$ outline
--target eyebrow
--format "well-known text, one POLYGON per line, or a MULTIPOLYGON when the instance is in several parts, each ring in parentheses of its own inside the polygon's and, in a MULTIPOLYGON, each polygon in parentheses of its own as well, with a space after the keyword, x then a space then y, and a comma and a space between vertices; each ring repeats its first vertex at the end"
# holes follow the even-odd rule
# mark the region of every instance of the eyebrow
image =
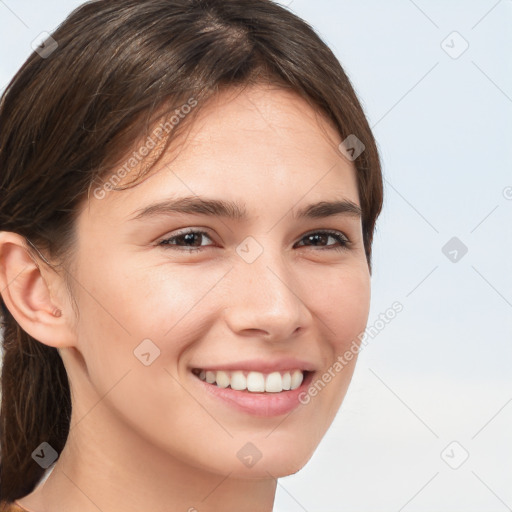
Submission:
MULTIPOLYGON (((247 211, 244 204, 233 201, 194 196, 188 196, 179 198, 161 201, 135 211, 135 216, 129 220, 137 220, 161 216, 169 216, 177 213, 213 216, 239 221, 248 221, 247 211)), ((323 201, 308 205, 293 213, 293 218, 297 220, 325 218, 340 215, 362 218, 361 208, 355 203, 347 199, 340 199, 331 201, 323 201)))

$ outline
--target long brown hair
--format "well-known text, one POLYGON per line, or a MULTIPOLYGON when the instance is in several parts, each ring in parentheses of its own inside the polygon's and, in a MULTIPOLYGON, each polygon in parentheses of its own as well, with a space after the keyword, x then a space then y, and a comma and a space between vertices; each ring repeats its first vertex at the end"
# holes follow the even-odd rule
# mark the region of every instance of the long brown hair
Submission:
MULTIPOLYGON (((371 271, 371 249, 375 223, 382 207, 382 176, 377 145, 351 83, 333 53, 309 25, 288 10, 268 0, 96 0, 78 7, 52 34, 53 41, 31 54, 6 88, 0 103, 0 230, 19 233, 58 267, 70 268, 75 240, 74 224, 81 205, 96 186, 105 191, 105 179, 140 138, 149 135, 156 122, 170 120, 191 97, 196 102, 193 111, 178 124, 166 140, 166 145, 192 119, 209 97, 224 88, 267 82, 294 90, 334 123, 343 139, 354 134, 366 147, 355 160, 366 257, 371 271)), ((0 467, 0 502, 10 502, 31 493, 45 472, 30 455, 43 442, 47 442, 60 454, 69 433, 71 410, 70 389, 66 372, 58 351, 37 341, 21 329, 1 299, 3 343, 2 399, 0 413, 1 458, 0 467)), ((68 290, 72 293, 72 283, 69 279, 68 290)))

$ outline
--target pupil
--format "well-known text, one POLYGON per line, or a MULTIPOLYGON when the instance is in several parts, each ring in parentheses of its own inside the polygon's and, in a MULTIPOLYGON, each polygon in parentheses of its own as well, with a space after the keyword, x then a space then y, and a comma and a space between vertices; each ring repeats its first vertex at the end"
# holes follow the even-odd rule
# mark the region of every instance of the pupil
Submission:
POLYGON ((194 241, 194 237, 198 234, 194 233, 188 233, 184 235, 185 237, 185 241, 188 242, 192 242, 194 241))
POLYGON ((319 239, 324 237, 326 235, 314 234, 309 236, 310 241, 315 242, 315 245, 319 240, 319 239))

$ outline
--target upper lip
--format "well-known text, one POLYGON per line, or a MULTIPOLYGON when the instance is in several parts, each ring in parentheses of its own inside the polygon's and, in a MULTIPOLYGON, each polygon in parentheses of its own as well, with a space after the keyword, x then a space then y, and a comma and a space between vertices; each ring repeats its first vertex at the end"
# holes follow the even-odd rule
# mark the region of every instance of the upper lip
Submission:
POLYGON ((263 373, 269 373, 278 371, 281 372, 289 370, 315 371, 314 365, 308 362, 291 357, 271 361, 269 360, 258 359, 238 361, 238 362, 203 365, 198 365, 191 367, 194 369, 196 368, 207 371, 216 371, 220 370, 229 371, 243 370, 248 371, 255 371, 263 373))

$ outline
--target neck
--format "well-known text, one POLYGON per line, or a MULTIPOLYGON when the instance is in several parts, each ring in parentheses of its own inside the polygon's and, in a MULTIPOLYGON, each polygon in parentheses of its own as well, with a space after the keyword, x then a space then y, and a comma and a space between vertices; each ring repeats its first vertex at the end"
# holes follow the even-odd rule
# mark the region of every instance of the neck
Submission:
POLYGON ((237 478, 233 472, 215 473, 205 468, 195 467, 153 445, 101 405, 101 401, 96 410, 87 415, 73 408, 70 432, 65 447, 47 480, 29 497, 19 500, 20 504, 35 512, 51 512, 62 510, 70 512, 122 512, 149 510, 156 512, 180 511, 187 512, 272 512, 277 483, 276 478, 237 478))

